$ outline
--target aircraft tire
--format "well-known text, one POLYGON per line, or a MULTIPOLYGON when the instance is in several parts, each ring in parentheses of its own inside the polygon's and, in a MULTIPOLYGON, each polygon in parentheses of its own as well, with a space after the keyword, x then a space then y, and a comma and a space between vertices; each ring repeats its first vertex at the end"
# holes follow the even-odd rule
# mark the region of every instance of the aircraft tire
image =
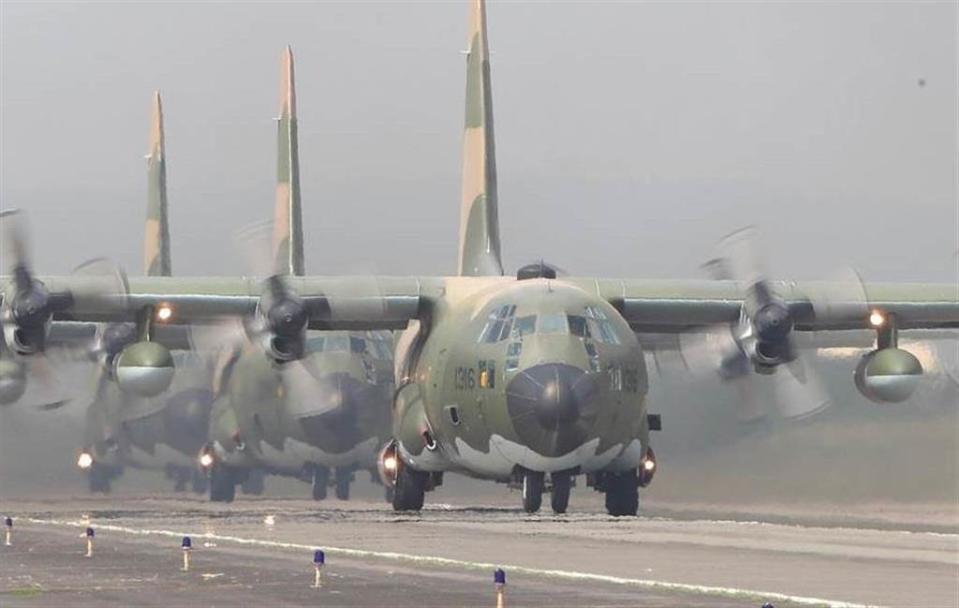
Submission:
POLYGON ((535 513, 539 511, 542 505, 542 498, 544 482, 544 474, 541 472, 529 471, 525 471, 523 478, 522 499, 523 508, 528 513, 535 513))
POLYGON ((208 480, 205 474, 199 470, 194 470, 191 474, 191 488, 193 493, 198 494, 205 494, 208 490, 208 480))
POLYGON ((393 505, 395 511, 417 511, 422 509, 425 498, 426 485, 429 478, 428 473, 416 471, 407 465, 399 467, 394 488, 393 505))
POLYGON ((233 470, 227 465, 217 463, 211 468, 209 486, 211 502, 223 502, 228 503, 233 501, 235 497, 235 476, 233 470))
POLYGON ((568 474, 560 474, 556 473, 551 475, 552 486, 551 499, 551 507, 554 513, 559 514, 566 513, 568 507, 572 485, 572 476, 568 474))
POLYGON ((312 496, 314 500, 324 500, 327 496, 327 489, 329 477, 329 468, 321 465, 315 465, 313 468, 312 483, 312 496))
POLYGON ((606 474, 606 506, 608 514, 615 517, 626 516, 636 516, 638 509, 638 481, 635 469, 626 472, 606 474))
POLYGON ((111 480, 109 472, 105 468, 94 463, 90 468, 88 475, 88 479, 89 489, 91 493, 99 493, 108 494, 111 490, 111 480))
POLYGON ((337 468, 335 472, 335 495, 340 500, 348 500, 350 495, 350 487, 353 475, 351 469, 347 468, 337 468))
POLYGON ((262 469, 256 468, 251 468, 249 471, 246 479, 242 482, 241 486, 242 494, 249 495, 259 496, 263 494, 265 489, 265 475, 262 469))

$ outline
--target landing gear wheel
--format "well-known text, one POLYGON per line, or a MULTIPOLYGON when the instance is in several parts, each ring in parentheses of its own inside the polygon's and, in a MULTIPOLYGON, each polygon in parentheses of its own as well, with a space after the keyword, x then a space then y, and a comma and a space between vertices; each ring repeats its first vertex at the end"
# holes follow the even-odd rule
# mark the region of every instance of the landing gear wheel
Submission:
POLYGON ((209 484, 210 500, 213 502, 222 502, 229 503, 233 501, 235 497, 235 473, 232 467, 219 463, 215 463, 210 470, 210 480, 209 484))
POLYGON ((638 509, 638 482, 636 470, 631 470, 626 472, 606 474, 606 506, 608 514, 614 516, 636 516, 638 509))
POLYGON ((528 513, 535 513, 540 510, 542 503, 542 496, 544 484, 544 472, 525 471, 523 478, 522 501, 524 510, 528 513))
POLYGON ((335 495, 340 500, 348 500, 350 493, 350 487, 353 477, 353 471, 349 468, 340 467, 335 470, 335 495))
POLYGON ((246 479, 242 482, 241 487, 243 494, 250 495, 259 496, 263 494, 265 487, 265 475, 262 469, 254 468, 249 470, 246 479))
POLYGON ((397 473, 393 498, 393 506, 395 511, 417 511, 422 509, 424 503, 426 487, 429 477, 428 473, 417 471, 406 465, 401 465, 397 473))
POLYGON ((558 514, 562 514, 566 512, 568 507, 572 484, 572 476, 568 474, 556 473, 551 474, 552 487, 551 498, 551 507, 554 513, 558 514))
POLYGON ((88 479, 89 489, 91 493, 99 493, 108 494, 111 490, 111 476, 108 470, 103 466, 93 463, 88 472, 88 479))
POLYGON ((204 472, 197 470, 192 470, 191 488, 193 493, 198 494, 205 494, 208 489, 208 480, 204 472))
POLYGON ((327 496, 327 489, 329 478, 329 468, 319 465, 315 465, 313 468, 312 487, 312 496, 314 500, 324 500, 327 496))
POLYGON ((173 472, 174 484, 174 492, 186 492, 187 486, 191 479, 191 472, 187 469, 177 469, 173 472))

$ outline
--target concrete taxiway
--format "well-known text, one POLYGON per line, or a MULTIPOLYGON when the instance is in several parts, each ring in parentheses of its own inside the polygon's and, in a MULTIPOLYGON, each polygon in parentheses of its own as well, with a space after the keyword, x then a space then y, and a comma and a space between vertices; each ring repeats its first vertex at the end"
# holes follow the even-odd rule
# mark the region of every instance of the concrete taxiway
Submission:
POLYGON ((296 499, 248 499, 226 506, 207 503, 200 497, 145 497, 6 500, 1 508, 15 517, 13 546, 1 547, 0 606, 109 605, 128 604, 168 606, 217 604, 446 606, 492 604, 492 570, 499 565, 507 570, 509 606, 758 606, 769 600, 777 606, 806 605, 959 606, 959 533, 662 517, 614 519, 599 512, 529 516, 513 508, 434 505, 417 515, 396 515, 380 502, 318 503, 296 499), (323 589, 312 589, 312 549, 324 548, 328 561, 323 589), (181 573, 180 538, 185 534, 194 538, 192 571, 181 573), (95 555, 85 559, 82 531, 89 524, 97 529, 95 555))

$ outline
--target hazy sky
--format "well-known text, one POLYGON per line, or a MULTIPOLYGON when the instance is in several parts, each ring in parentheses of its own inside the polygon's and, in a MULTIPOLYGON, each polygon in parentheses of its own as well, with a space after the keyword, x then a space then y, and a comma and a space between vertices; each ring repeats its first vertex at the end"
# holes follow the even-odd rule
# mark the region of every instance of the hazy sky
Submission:
MULTIPOLYGON (((698 267, 720 236, 749 222, 761 226, 774 275, 799 278, 825 277, 835 265, 852 264, 871 280, 955 280, 957 259, 957 10, 955 2, 709 3, 490 2, 489 10, 503 246, 508 270, 541 257, 581 274, 640 277, 700 276, 698 267)), ((232 243, 234 230, 272 215, 279 57, 283 45, 292 44, 296 57, 307 268, 311 272, 449 273, 455 271, 461 135, 465 78, 466 3, 356 3, 16 2, 0 2, 0 99, 2 126, 0 205, 30 210, 39 270, 64 273, 85 258, 106 254, 139 272, 145 205, 145 161, 150 94, 157 87, 164 95, 174 272, 182 275, 242 272, 232 243)))

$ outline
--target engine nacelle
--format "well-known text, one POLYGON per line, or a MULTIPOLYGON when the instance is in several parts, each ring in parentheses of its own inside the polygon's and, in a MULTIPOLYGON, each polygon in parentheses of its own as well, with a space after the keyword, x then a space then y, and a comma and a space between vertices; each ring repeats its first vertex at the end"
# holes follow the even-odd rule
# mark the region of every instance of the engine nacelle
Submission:
POLYGON ((4 357, 0 359, 0 405, 9 405, 19 400, 25 392, 27 387, 27 381, 25 368, 20 362, 4 357))
POLYGON ((872 351, 863 356, 856 368, 854 376, 856 386, 860 393, 873 402, 882 403, 899 403, 909 398, 916 389, 923 374, 921 363, 914 355, 902 349, 890 347, 872 351))
POLYGON ((154 342, 141 341, 127 346, 116 359, 114 366, 115 377, 121 389, 125 391, 141 397, 153 397, 165 391, 171 384, 175 371, 174 361, 168 349, 161 345, 154 342))
POLYGON ((49 320, 36 327, 21 327, 14 322, 8 321, 3 323, 3 340, 10 351, 20 356, 30 356, 43 351, 51 322, 49 320))

